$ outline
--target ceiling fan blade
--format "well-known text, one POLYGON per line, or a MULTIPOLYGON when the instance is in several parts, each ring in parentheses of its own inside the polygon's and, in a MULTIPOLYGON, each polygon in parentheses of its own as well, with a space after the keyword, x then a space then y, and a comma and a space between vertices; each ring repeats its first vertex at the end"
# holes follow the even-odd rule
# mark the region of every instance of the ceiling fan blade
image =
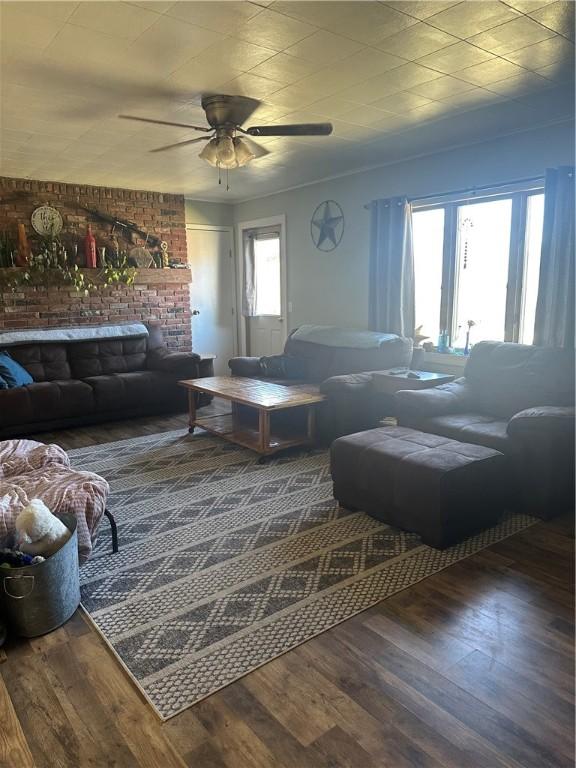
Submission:
POLYGON ((211 126, 230 124, 237 126, 242 125, 262 103, 258 100, 243 96, 237 95, 232 96, 213 94, 206 94, 202 96, 201 104, 206 113, 207 120, 211 126))
POLYGON ((252 136, 322 136, 332 134, 333 127, 331 123, 313 123, 311 124, 275 125, 249 127, 245 132, 252 136))
POLYGON ((160 120, 121 114, 117 116, 122 119, 130 120, 154 124, 163 125, 174 127, 186 128, 186 129, 212 133, 212 127, 201 127, 192 125, 160 120))
POLYGON ((270 151, 250 139, 246 138, 246 136, 242 136, 241 140, 248 148, 254 156, 254 160, 260 158, 270 154, 270 151))
POLYGON ((151 153, 155 153, 162 152, 173 149, 186 146, 192 144, 199 142, 211 140, 212 136, 204 136, 198 138, 175 143, 150 150, 151 153))

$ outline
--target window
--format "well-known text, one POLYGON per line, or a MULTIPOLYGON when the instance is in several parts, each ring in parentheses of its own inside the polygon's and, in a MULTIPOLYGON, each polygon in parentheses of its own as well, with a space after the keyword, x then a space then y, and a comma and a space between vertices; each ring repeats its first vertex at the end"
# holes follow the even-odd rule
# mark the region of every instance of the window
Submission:
POLYGON ((278 316, 282 315, 281 306, 280 237, 278 233, 265 233, 254 236, 255 303, 255 315, 262 316, 278 316))
POLYGON ((472 343, 481 339, 516 341, 532 344, 538 286, 543 219, 544 197, 541 187, 507 193, 496 191, 490 195, 433 204, 415 203, 413 217, 416 326, 435 343, 443 329, 448 332, 451 348, 464 350, 468 329, 472 343))

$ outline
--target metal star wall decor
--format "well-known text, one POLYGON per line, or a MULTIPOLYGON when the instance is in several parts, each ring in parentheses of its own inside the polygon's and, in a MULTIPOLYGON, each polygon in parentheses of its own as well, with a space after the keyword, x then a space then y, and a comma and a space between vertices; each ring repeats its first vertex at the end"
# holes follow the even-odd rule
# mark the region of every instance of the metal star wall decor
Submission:
POLYGON ((331 251, 335 249, 341 241, 344 230, 344 217, 343 212, 339 204, 332 200, 327 200, 320 204, 315 210, 311 220, 311 234, 313 242, 318 249, 324 251, 331 251))

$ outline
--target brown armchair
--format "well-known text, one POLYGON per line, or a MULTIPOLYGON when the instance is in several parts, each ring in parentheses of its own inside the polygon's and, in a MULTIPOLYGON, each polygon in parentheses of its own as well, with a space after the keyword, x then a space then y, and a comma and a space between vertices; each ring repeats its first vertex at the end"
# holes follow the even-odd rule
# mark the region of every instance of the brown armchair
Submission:
POLYGON ((523 511, 546 518, 574 508, 574 351, 487 341, 475 345, 466 366, 464 377, 446 385, 423 391, 401 391, 396 394, 396 412, 401 425, 500 450, 509 458, 509 465, 514 478, 515 498, 523 511))

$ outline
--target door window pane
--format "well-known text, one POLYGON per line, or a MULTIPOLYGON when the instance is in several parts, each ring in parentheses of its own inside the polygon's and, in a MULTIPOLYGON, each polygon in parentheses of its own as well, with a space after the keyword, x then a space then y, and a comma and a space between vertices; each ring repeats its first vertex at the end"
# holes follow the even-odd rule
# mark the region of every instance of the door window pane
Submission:
POLYGON ((415 328, 422 326, 421 333, 428 336, 433 344, 437 343, 440 330, 440 311, 441 297, 444 227, 444 207, 425 211, 416 211, 413 215, 413 240, 415 283, 415 328))
POLYGON ((527 216, 525 242, 524 285, 524 291, 519 342, 526 344, 533 344, 535 316, 539 277, 543 225, 544 211, 544 194, 535 194, 527 197, 527 216))
POLYGON ((280 239, 278 235, 270 235, 272 236, 256 237, 254 243, 256 304, 255 315, 266 315, 281 316, 281 285, 280 262, 280 239))
POLYGON ((511 199, 506 199, 459 206, 457 219, 456 268, 455 324, 452 346, 457 349, 464 349, 469 322, 475 323, 470 332, 472 343, 485 339, 504 340, 512 203, 511 199))

